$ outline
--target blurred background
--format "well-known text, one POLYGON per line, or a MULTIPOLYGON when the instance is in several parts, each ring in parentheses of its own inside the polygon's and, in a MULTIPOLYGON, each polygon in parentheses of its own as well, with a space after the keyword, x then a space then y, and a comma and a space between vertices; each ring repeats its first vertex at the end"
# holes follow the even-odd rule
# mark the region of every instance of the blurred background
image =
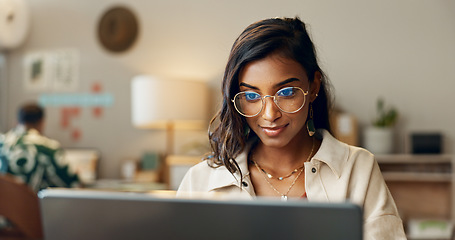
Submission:
MULTIPOLYGON (((409 132, 418 131, 440 132, 444 136, 443 152, 453 153, 455 132, 453 125, 455 117, 451 104, 455 102, 455 96, 452 92, 455 86, 455 2, 447 0, 423 1, 408 0, 402 1, 283 1, 207 1, 203 0, 185 1, 120 1, 102 0, 94 2, 82 1, 28 0, 29 20, 27 34, 22 44, 12 49, 3 49, 0 54, 0 132, 5 132, 16 124, 16 110, 23 102, 53 98, 53 102, 46 102, 47 119, 45 134, 60 141, 65 148, 94 148, 100 151, 102 159, 99 164, 99 177, 104 178, 120 178, 121 163, 126 159, 139 158, 145 152, 166 152, 166 131, 136 129, 132 123, 131 82, 136 75, 148 74, 164 80, 198 81, 206 83, 209 89, 209 108, 204 119, 207 123, 220 104, 220 86, 223 72, 232 43, 242 30, 253 21, 276 16, 299 17, 308 24, 323 67, 333 84, 336 107, 356 118, 358 127, 358 145, 362 144, 362 129, 375 119, 377 98, 382 97, 386 103, 394 106, 399 113, 395 136, 394 153, 406 152, 406 139, 409 132), (112 51, 103 46, 99 36, 101 20, 106 12, 116 6, 124 6, 134 14, 138 24, 138 34, 131 46, 122 51, 112 51), (50 55, 65 56, 60 58, 73 83, 59 87, 50 83, 39 85, 30 84, 30 62, 50 55), (108 100, 98 105, 79 102, 75 105, 54 102, 66 95, 97 94, 108 96, 108 100)), ((174 151, 178 153, 195 142, 206 144, 206 129, 195 131, 175 131, 174 151)), ((43 65, 43 72, 50 68, 43 65)))

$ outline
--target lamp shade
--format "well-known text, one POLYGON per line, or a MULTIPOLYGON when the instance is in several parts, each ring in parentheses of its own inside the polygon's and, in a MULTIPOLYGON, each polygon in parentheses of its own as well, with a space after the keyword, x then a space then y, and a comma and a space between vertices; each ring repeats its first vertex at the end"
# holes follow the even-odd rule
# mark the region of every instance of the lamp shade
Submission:
POLYGON ((175 129, 201 129, 206 127, 206 123, 208 111, 208 88, 206 83, 195 81, 182 81, 158 79, 152 76, 144 75, 133 77, 131 86, 132 106, 132 122, 135 127, 142 128, 165 128, 171 123, 175 129))

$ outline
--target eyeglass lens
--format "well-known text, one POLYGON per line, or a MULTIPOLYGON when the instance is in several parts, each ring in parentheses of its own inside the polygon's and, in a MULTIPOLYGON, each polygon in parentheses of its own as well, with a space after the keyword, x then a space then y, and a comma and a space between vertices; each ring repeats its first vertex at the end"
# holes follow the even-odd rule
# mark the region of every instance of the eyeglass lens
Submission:
MULTIPOLYGON (((303 90, 297 87, 287 87, 279 90, 272 98, 274 98, 274 101, 281 111, 285 112, 290 113, 296 112, 302 108, 305 102, 305 94, 303 90)), ((238 112, 245 116, 254 116, 260 113, 263 107, 264 102, 266 97, 272 97, 270 96, 266 96, 262 97, 261 95, 255 92, 249 91, 241 92, 236 95, 234 99, 234 104, 238 112)))

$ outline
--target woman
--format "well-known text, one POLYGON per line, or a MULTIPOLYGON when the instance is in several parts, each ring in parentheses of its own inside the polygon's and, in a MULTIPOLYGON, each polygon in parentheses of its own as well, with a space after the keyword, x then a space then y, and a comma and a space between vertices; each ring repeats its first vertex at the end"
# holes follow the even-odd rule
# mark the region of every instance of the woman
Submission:
POLYGON ((330 101, 329 86, 325 75, 318 64, 315 49, 303 23, 297 18, 274 18, 257 22, 246 28, 233 45, 226 68, 222 85, 223 101, 221 110, 214 119, 218 118, 220 122, 209 136, 213 151, 206 161, 195 166, 185 175, 177 194, 209 192, 237 195, 252 198, 259 196, 279 197, 283 200, 290 198, 306 198, 310 201, 337 202, 349 200, 360 205, 364 212, 364 230, 366 239, 405 239, 402 223, 393 200, 372 154, 363 149, 347 145, 336 140, 330 133, 329 115, 330 101))

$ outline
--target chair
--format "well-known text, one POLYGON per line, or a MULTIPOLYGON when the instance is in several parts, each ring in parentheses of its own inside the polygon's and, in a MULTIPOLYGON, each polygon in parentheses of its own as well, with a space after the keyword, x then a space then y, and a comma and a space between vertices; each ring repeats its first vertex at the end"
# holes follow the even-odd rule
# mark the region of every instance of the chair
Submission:
POLYGON ((20 183, 10 175, 7 174, 3 175, 0 174, 0 215, 6 218, 11 223, 12 227, 5 230, 0 230, 0 239, 43 239, 43 234, 41 220, 39 201, 37 194, 30 189, 27 185, 20 183))

